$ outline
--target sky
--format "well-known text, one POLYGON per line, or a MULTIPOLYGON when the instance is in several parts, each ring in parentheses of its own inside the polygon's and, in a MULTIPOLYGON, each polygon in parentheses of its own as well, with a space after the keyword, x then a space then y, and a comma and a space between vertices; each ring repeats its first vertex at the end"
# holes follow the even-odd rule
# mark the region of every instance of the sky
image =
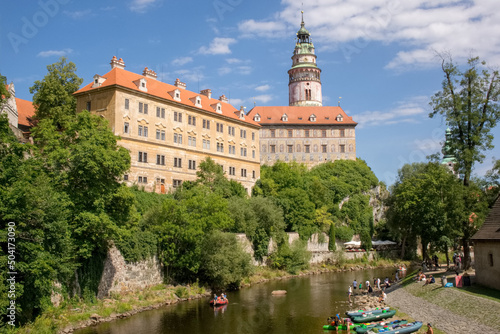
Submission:
MULTIPOLYGON (((456 64, 465 64, 468 57, 477 55, 495 70, 500 64, 500 2, 496 0, 461 1, 457 0, 314 0, 310 1, 296 0, 268 1, 258 0, 151 0, 97 1, 51 0, 29 1, 5 1, 0 12, 0 73, 16 85, 16 97, 31 100, 30 87, 47 73, 47 66, 58 61, 61 56, 76 64, 78 76, 84 79, 84 85, 90 82, 95 74, 103 75, 109 71, 112 56, 123 58, 127 70, 140 74, 146 66, 158 73, 158 80, 173 84, 178 77, 192 92, 210 88, 214 97, 224 94, 237 109, 243 105, 248 113, 254 106, 288 106, 288 71, 303 10, 306 29, 310 31, 322 73, 323 105, 339 105, 359 124, 356 128, 357 156, 366 161, 379 179, 389 185, 394 183, 398 170, 406 163, 426 161, 427 156, 441 151, 447 122, 440 117, 429 118, 431 97, 440 90, 443 77, 440 54, 451 54, 456 64)), ((484 163, 476 165, 474 172, 479 177, 492 167, 492 157, 500 158, 500 126, 493 130, 495 148, 487 152, 484 163)))

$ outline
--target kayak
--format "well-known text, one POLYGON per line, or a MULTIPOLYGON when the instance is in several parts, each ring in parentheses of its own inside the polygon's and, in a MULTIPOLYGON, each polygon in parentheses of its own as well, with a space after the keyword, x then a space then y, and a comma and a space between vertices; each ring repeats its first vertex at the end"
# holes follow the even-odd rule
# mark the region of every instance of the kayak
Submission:
POLYGON ((396 310, 385 310, 381 313, 377 313, 376 315, 375 313, 369 314, 364 314, 361 316, 353 317, 351 318, 353 322, 358 323, 364 323, 368 322, 377 321, 384 319, 390 318, 396 314, 396 310))
MULTIPOLYGON (((345 325, 340 325, 336 326, 330 325, 324 325, 323 328, 325 330, 346 330, 347 328, 347 326, 345 325)), ((356 324, 350 323, 349 329, 354 329, 361 325, 362 324, 356 324)))
POLYGON ((384 321, 374 322, 359 324, 361 325, 355 328, 356 333, 362 334, 374 328, 378 329, 389 328, 393 328, 400 325, 406 324, 409 322, 406 320, 395 320, 390 322, 384 321))
POLYGON ((209 302, 211 306, 220 306, 228 304, 228 300, 227 299, 225 300, 217 300, 214 304, 214 300, 212 300, 214 299, 210 300, 210 302, 209 302))
POLYGON ((375 314, 381 313, 385 310, 387 311, 391 309, 388 307, 384 307, 386 308, 379 308, 364 310, 347 311, 346 314, 350 317, 362 316, 364 314, 376 313, 375 314))
POLYGON ((404 324, 403 324, 391 329, 377 329, 375 328, 367 332, 367 334, 381 333, 388 334, 399 334, 412 333, 418 331, 422 326, 422 322, 418 321, 410 323, 404 324))

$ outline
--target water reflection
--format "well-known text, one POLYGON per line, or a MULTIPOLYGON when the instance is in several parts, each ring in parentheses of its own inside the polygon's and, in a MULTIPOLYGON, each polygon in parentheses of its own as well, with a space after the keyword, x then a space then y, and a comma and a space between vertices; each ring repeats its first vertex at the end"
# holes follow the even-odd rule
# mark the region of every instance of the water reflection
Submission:
POLYGON ((172 333, 179 334, 190 333, 218 334, 225 333, 323 333, 322 327, 328 317, 337 313, 343 314, 346 310, 359 307, 356 303, 357 296, 353 296, 353 303, 349 304, 347 300, 347 289, 355 278, 358 282, 373 281, 374 276, 382 279, 393 276, 395 270, 391 268, 338 273, 332 273, 288 279, 259 284, 239 291, 227 293, 230 304, 214 308, 209 306, 209 299, 197 300, 166 306, 160 309, 141 313, 127 319, 120 320, 75 332, 77 334, 141 334, 172 333), (287 290, 287 295, 272 295, 272 290, 287 290))

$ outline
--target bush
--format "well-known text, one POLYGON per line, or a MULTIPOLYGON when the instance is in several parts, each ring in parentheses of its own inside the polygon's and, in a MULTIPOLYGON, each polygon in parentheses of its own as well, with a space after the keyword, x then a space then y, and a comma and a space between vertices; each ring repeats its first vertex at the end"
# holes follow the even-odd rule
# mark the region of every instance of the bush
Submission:
POLYGON ((270 263, 270 266, 276 269, 285 270, 292 274, 296 274, 300 270, 309 268, 309 261, 311 257, 311 253, 307 249, 307 242, 300 240, 295 240, 290 247, 286 241, 282 243, 278 249, 278 251, 272 254, 269 259, 270 263))
POLYGON ((345 242, 351 241, 354 234, 354 231, 350 228, 347 226, 340 226, 335 229, 335 234, 337 238, 338 239, 345 242))
POLYGON ((189 293, 187 288, 183 286, 180 286, 175 289, 175 295, 176 295, 180 298, 185 298, 189 297, 189 293))
POLYGON ((216 230, 205 236, 202 245, 200 273, 202 280, 209 284, 213 289, 235 288, 239 287, 241 280, 245 277, 250 275, 253 269, 250 262, 251 258, 249 254, 245 253, 234 234, 221 232, 216 230))

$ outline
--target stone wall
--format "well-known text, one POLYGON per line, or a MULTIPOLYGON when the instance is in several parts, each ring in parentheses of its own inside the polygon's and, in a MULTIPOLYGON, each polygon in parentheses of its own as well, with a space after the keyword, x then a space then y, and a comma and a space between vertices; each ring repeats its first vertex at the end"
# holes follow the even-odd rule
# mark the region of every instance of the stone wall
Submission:
POLYGON ((160 262, 156 256, 145 260, 134 263, 127 263, 118 249, 113 245, 109 250, 106 258, 102 275, 98 290, 98 298, 104 298, 113 292, 122 293, 133 291, 141 290, 147 287, 163 283, 163 269, 160 262))

